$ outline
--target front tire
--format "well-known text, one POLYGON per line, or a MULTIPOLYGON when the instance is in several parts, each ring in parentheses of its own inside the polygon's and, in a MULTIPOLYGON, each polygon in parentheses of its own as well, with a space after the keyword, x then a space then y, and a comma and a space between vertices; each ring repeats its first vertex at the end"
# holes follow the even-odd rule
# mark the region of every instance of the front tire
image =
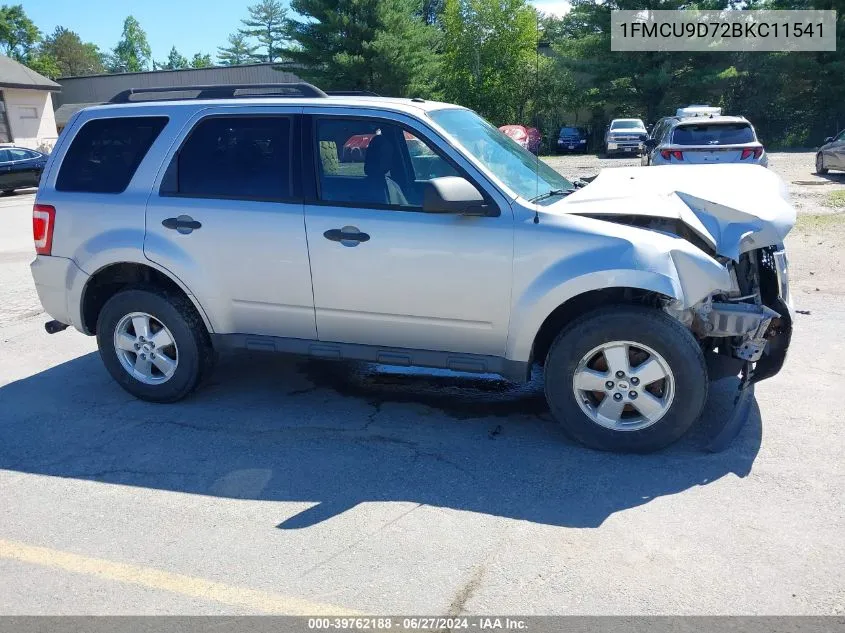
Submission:
POLYGON ((828 173, 828 169, 824 167, 824 161, 823 156, 821 152, 819 152, 816 157, 816 173, 820 175, 824 175, 828 173))
POLYGON ((704 358, 696 339, 681 323, 660 311, 637 306, 612 306, 592 311, 571 324, 560 333, 550 348, 545 365, 545 391, 551 413, 574 439, 591 448, 608 451, 645 453, 662 449, 676 441, 690 429, 700 416, 706 400, 709 385, 704 358))
POLYGON ((97 323, 97 341, 101 357, 106 368, 117 383, 133 396, 146 401, 165 403, 178 401, 188 395, 211 370, 214 358, 213 350, 205 327, 195 308, 187 298, 157 289, 128 289, 117 293, 106 302, 99 315, 97 323))

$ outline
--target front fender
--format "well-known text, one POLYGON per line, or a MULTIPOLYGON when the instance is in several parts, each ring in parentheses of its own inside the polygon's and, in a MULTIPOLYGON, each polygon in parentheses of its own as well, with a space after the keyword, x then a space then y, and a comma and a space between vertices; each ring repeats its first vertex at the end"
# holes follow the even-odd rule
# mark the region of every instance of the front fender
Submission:
POLYGON ((514 287, 506 358, 524 362, 530 359, 535 337, 548 316, 561 305, 584 293, 611 288, 630 288, 658 293, 674 300, 676 307, 683 309, 691 307, 713 292, 731 289, 731 279, 727 268, 684 239, 655 232, 592 219, 568 216, 556 222, 557 238, 549 247, 549 232, 542 241, 540 232, 522 242, 519 238, 514 275, 514 287))

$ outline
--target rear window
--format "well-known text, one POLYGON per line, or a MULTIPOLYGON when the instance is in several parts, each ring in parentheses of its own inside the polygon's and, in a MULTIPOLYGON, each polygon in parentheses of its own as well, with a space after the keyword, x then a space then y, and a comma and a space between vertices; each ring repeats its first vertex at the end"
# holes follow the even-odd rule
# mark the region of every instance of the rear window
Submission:
POLYGON ((746 123, 723 124, 703 124, 679 126, 674 130, 672 142, 676 145, 725 145, 751 143, 756 141, 753 129, 746 123))
POLYGON ((56 182, 56 189, 61 191, 103 193, 119 193, 125 190, 143 158, 167 122, 167 117, 121 117, 87 121, 76 135, 63 160, 56 182))
POLYGON ((283 116, 248 116, 220 117, 214 116, 199 122, 187 139, 177 157, 177 191, 180 196, 253 200, 282 200, 291 198, 291 118, 283 116))
POLYGON ((563 136, 575 135, 579 135, 583 132, 579 128, 571 127, 563 127, 560 131, 560 135, 563 136))

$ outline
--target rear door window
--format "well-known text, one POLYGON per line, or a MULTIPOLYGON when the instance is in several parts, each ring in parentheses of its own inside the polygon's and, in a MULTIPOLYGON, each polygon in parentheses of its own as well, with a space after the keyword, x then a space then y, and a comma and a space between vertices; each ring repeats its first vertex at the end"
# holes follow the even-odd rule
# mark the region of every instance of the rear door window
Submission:
POLYGON ((147 152, 166 124, 168 117, 118 117, 120 118, 97 119, 85 123, 73 140, 63 160, 56 180, 56 189, 61 191, 101 193, 119 193, 125 190, 147 152))
POLYGON ((726 145, 752 143, 756 141, 753 129, 746 123, 713 123, 707 124, 684 125, 677 127, 674 131, 672 142, 676 145, 726 145))
POLYGON ((174 190, 161 192, 190 197, 277 201, 291 199, 291 118, 287 116, 215 116, 200 121, 192 131, 174 160, 176 169, 174 190))

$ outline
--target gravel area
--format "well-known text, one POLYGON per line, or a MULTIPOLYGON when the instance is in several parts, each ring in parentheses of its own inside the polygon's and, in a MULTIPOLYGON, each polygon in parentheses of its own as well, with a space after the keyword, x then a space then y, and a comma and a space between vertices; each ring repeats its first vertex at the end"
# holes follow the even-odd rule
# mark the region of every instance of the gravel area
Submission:
MULTIPOLYGON (((779 174, 789 186, 793 201, 799 214, 829 214, 843 211, 829 205, 828 195, 834 191, 845 191, 845 172, 831 172, 823 176, 815 174, 815 152, 777 152, 769 154, 769 168, 779 174)), ((547 162, 569 178, 595 175, 602 169, 640 165, 640 158, 600 158, 593 154, 578 155, 568 155, 543 157, 547 162)))

